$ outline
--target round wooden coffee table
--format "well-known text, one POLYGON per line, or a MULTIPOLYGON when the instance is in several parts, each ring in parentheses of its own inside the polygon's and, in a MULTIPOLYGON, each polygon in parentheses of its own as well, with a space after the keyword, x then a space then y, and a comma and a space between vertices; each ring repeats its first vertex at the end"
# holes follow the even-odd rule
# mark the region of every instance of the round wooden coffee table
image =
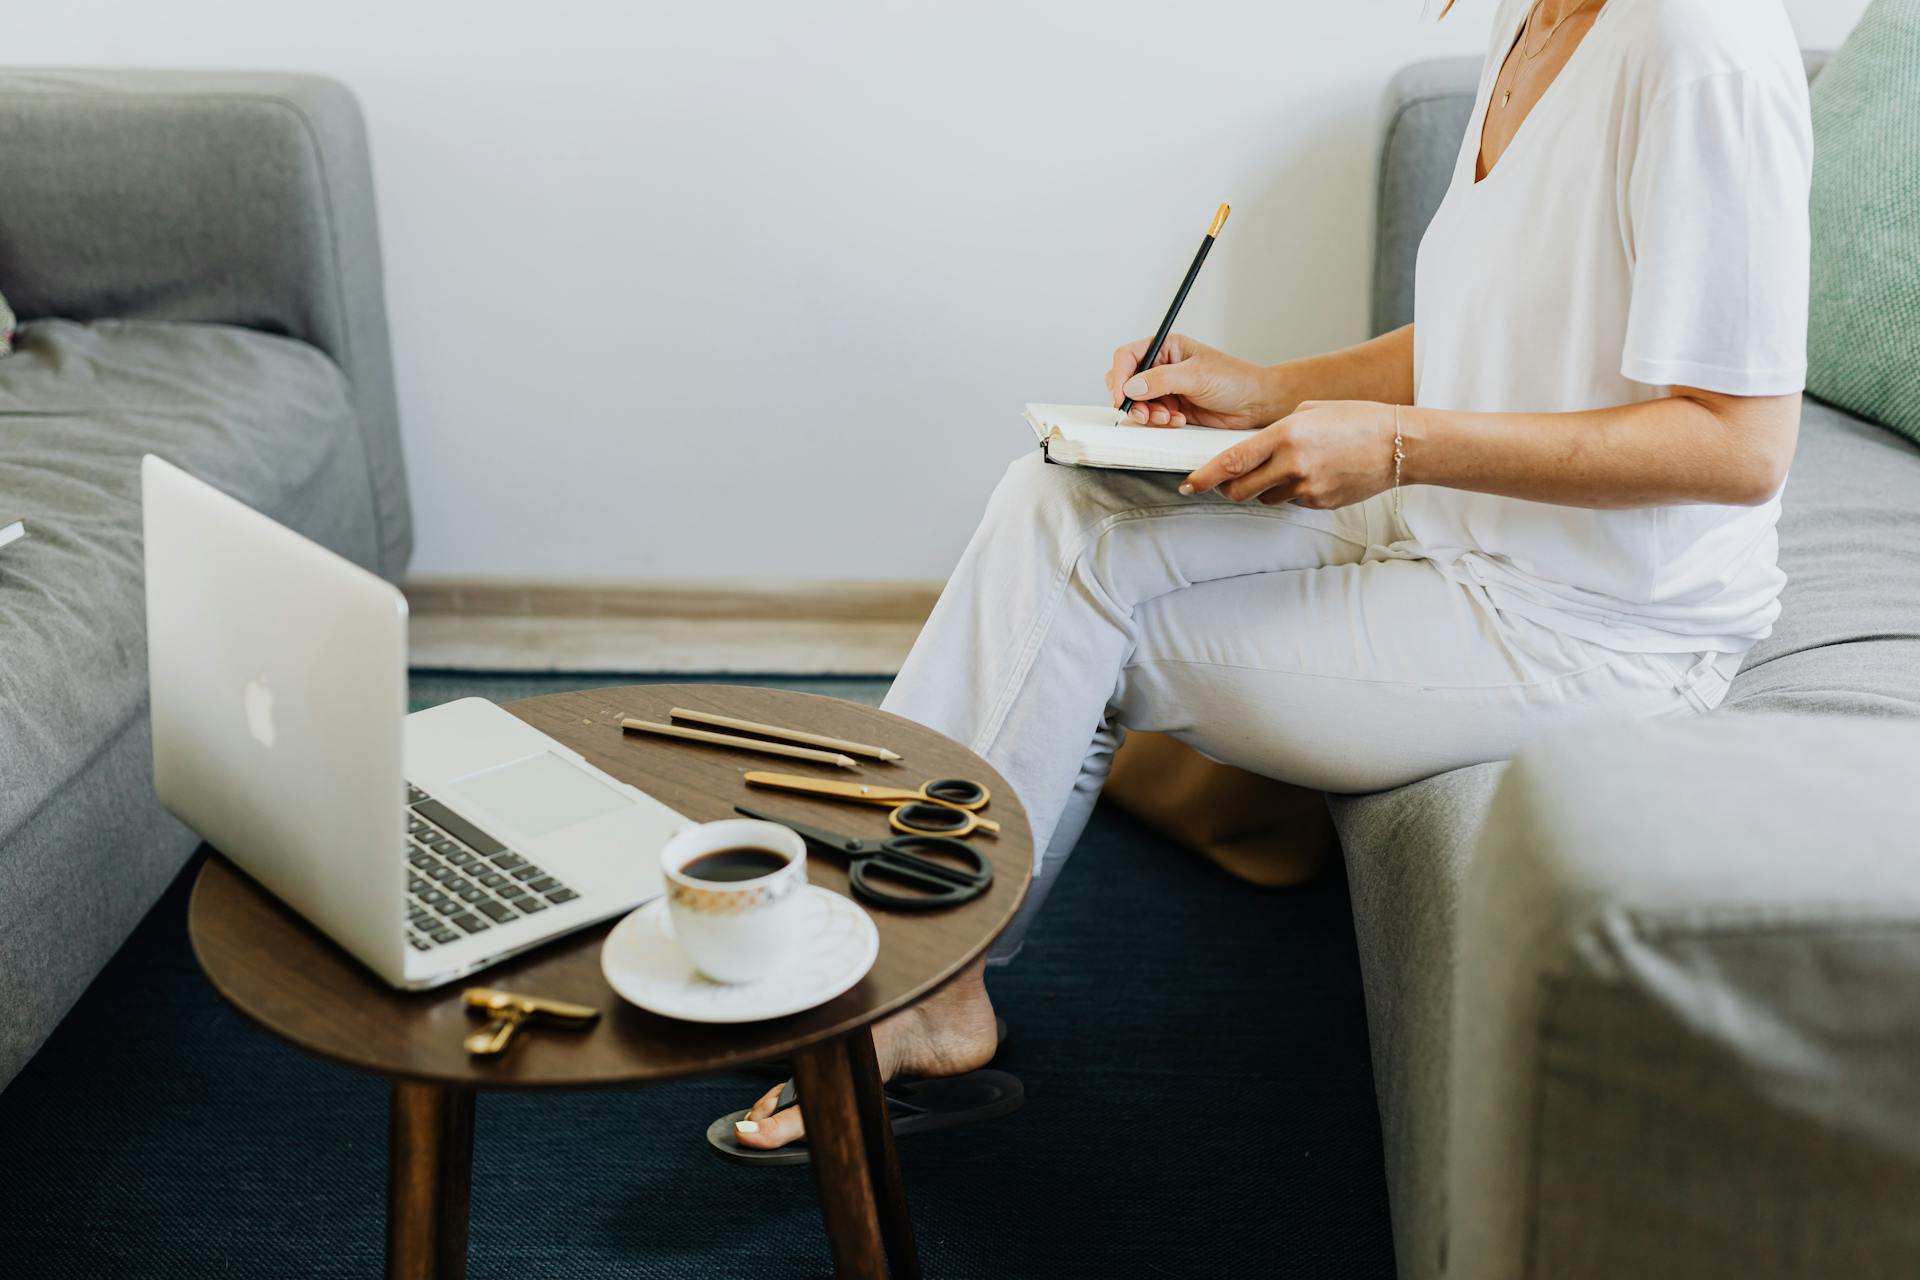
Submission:
MULTIPOLYGON (((849 992, 811 1011, 761 1024, 718 1026, 669 1021, 624 1003, 601 976, 600 949, 610 924, 585 930, 430 993, 406 993, 386 985, 223 858, 209 858, 194 887, 188 924, 196 957, 213 986, 246 1017, 305 1051, 391 1080, 387 1273, 396 1278, 464 1276, 476 1090, 616 1087, 667 1081, 790 1055, 806 1107, 816 1185, 838 1274, 865 1277, 918 1275, 918 1260, 868 1026, 926 995, 976 958, 1007 924, 1027 890, 1031 867, 1030 829, 1013 789, 975 754, 925 727, 859 704, 796 692, 723 685, 641 685, 553 695, 508 704, 507 710, 697 822, 731 817, 734 804, 749 803, 837 830, 878 837, 888 834, 887 810, 749 790, 740 773, 754 767, 912 785, 943 775, 975 778, 993 789, 989 814, 1003 824, 999 838, 973 838, 995 863, 995 880, 987 895, 951 910, 911 914, 868 908, 880 934, 879 957, 870 973, 849 992), (621 732, 622 716, 664 721, 676 705, 888 746, 904 756, 898 764, 867 763, 854 771, 621 732), (468 985, 483 985, 595 1006, 604 1016, 587 1032, 523 1030, 501 1058, 470 1058, 462 1039, 476 1027, 459 998, 468 985)), ((812 882, 847 894, 846 869, 828 854, 808 858, 812 882)), ((708 1116, 688 1116, 688 1132, 697 1136, 708 1116)))

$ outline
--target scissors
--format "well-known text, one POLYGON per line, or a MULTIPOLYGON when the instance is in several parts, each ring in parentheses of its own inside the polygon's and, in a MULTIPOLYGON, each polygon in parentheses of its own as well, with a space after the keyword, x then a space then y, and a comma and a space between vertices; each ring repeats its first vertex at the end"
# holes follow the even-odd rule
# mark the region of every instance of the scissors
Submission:
POLYGON ((746 771, 743 780, 753 785, 862 803, 896 806, 889 816, 890 826, 904 835, 929 835, 964 837, 979 828, 997 836, 1000 824, 975 813, 991 800, 988 788, 971 780, 952 778, 931 780, 917 790, 860 783, 830 781, 813 777, 758 771, 746 771))
POLYGON ((875 841, 837 833, 736 805, 736 812, 748 817, 785 826, 807 841, 846 855, 850 859, 849 878, 856 895, 877 905, 905 910, 922 910, 959 905, 983 894, 993 881, 993 865, 973 847, 953 838, 935 835, 911 834, 875 841), (909 892, 893 892, 875 883, 886 880, 911 887, 909 892))

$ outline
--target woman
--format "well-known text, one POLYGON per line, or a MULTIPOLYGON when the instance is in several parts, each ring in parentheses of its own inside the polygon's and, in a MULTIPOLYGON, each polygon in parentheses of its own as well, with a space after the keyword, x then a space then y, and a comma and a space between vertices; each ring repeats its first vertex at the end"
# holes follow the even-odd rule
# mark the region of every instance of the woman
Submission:
MULTIPOLYGON (((1020 792, 1042 854, 1030 899, 994 956, 1009 959, 1083 828, 1124 728, 1170 732, 1218 760, 1330 792, 1373 791, 1510 754, 1535 735, 1602 717, 1685 715, 1711 710, 1779 610, 1774 523, 1797 432, 1805 363, 1811 139, 1806 82, 1794 35, 1777 0, 1505 0, 1453 182, 1420 247, 1414 325, 1347 350, 1264 368, 1175 336, 1152 369, 1136 373, 1146 342, 1121 346, 1106 377, 1113 404, 1132 396, 1135 423, 1244 429, 1246 438, 1178 484, 1172 478, 1047 466, 1031 455, 1011 467, 885 704, 980 751, 1020 792)), ((982 1065, 995 1051, 993 1013, 978 969, 875 1030, 882 1070, 946 1075, 982 1065)), ((778 1147, 803 1132, 798 1110, 775 1111, 777 1090, 755 1105, 742 1145, 778 1147)))

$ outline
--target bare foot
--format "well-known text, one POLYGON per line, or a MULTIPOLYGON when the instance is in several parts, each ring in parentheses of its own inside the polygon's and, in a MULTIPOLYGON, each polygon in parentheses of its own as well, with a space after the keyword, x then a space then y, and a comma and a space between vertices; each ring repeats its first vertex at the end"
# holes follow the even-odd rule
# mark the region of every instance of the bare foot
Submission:
MULTIPOLYGON (((934 1077, 959 1075, 987 1065, 998 1047, 994 1012, 984 985, 984 957, 931 996, 871 1027, 880 1074, 885 1081, 903 1073, 934 1077)), ((753 1106, 745 1120, 736 1123, 736 1139, 744 1147, 773 1150, 804 1136, 804 1124, 799 1105, 774 1115, 784 1084, 767 1091, 753 1106)))

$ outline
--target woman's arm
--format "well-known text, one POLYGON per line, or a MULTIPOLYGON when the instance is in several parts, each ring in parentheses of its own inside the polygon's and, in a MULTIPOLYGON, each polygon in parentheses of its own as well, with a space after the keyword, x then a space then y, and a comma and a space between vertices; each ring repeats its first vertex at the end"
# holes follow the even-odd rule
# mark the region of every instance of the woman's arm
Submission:
POLYGON ((1274 366, 1273 376, 1293 394, 1286 413, 1311 400, 1365 400, 1391 405, 1412 405, 1414 398, 1414 325, 1407 325, 1355 346, 1274 366))
POLYGON ((1412 409, 1400 411, 1406 459, 1401 480, 1587 508, 1621 508, 1695 502, 1754 506, 1771 498, 1784 482, 1795 448, 1801 405, 1800 395, 1761 398, 1732 396, 1677 386, 1669 398, 1584 413, 1539 415, 1479 414, 1412 409))
POLYGON ((1219 490, 1229 498, 1327 508, 1359 502, 1392 486, 1396 405, 1404 455, 1400 483, 1434 485, 1578 507, 1612 508, 1689 503, 1757 505, 1778 491, 1794 452, 1800 415, 1800 396, 1744 398, 1679 386, 1661 400, 1573 414, 1491 414, 1413 408, 1413 327, 1409 325, 1354 347, 1263 368, 1176 335, 1168 340, 1154 369, 1133 373, 1148 344, 1145 340, 1118 348, 1106 381, 1115 406, 1125 395, 1136 399, 1133 420, 1166 427, 1195 423, 1249 430, 1249 437, 1188 477, 1189 492, 1219 490))
MULTIPOLYGON (((1687 503, 1755 505, 1778 491, 1795 450, 1801 397, 1738 397, 1678 386, 1668 398, 1588 412, 1561 414, 1493 414, 1413 408, 1397 411, 1404 455, 1400 483, 1427 484, 1585 508, 1616 508, 1687 503)), ((1190 476, 1182 492, 1218 491, 1232 499, 1328 508, 1349 505, 1393 487, 1396 413, 1392 404, 1365 401, 1303 403, 1295 412, 1227 450, 1190 476)))
POLYGON ((1146 425, 1178 427, 1188 423, 1245 430, 1260 428, 1288 415, 1306 400, 1369 400, 1410 405, 1413 397, 1413 327, 1409 325, 1351 348, 1266 367, 1225 354, 1180 334, 1170 335, 1151 370, 1135 373, 1151 341, 1142 339, 1117 348, 1107 378, 1110 402, 1117 408, 1125 396, 1135 400, 1132 421, 1146 425))

